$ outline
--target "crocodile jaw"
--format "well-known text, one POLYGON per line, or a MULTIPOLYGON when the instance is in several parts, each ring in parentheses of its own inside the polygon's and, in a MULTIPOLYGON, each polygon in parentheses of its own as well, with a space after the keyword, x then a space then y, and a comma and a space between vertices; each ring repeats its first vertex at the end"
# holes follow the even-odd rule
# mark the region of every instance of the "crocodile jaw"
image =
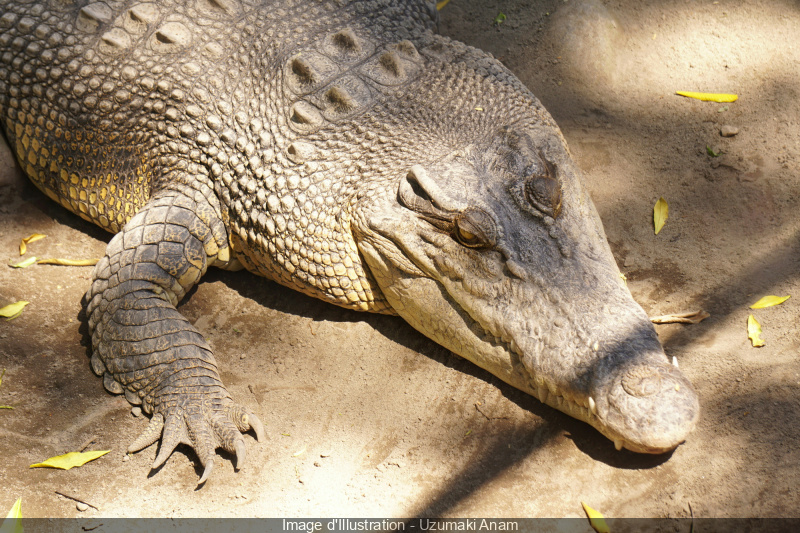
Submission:
MULTIPOLYGON (((613 442, 617 449, 625 448, 635 452, 656 454, 670 451, 682 443, 695 426, 699 412, 696 394, 689 380, 669 363, 659 344, 648 334, 643 342, 632 342, 628 349, 619 350, 612 342, 590 342, 580 356, 586 371, 557 376, 550 372, 562 361, 576 359, 578 355, 549 350, 531 353, 532 343, 523 337, 536 327, 530 319, 519 328, 488 326, 473 318, 464 305, 446 289, 448 283, 412 274, 390 262, 378 250, 386 250, 387 241, 375 246, 375 238, 359 242, 361 251, 389 303, 412 326, 433 340, 490 372, 507 383, 535 397, 544 403, 591 425, 613 442)), ((653 329, 648 321, 638 324, 646 332, 653 329)), ((627 336, 633 338, 642 332, 630 331, 627 336)), ((519 315, 525 316, 524 308, 519 315)))
POLYGON ((468 249, 389 196, 379 205, 361 206, 354 229, 359 250, 386 299, 396 312, 423 334, 543 402, 593 426, 621 448, 643 453, 662 453, 677 447, 693 429, 699 416, 698 398, 690 382, 668 362, 647 315, 634 301, 621 279, 598 217, 566 155, 556 153, 564 188, 564 206, 560 218, 543 225, 540 220, 520 215, 509 196, 516 188, 479 175, 474 189, 458 197, 463 187, 446 189, 454 181, 471 186, 467 176, 479 174, 479 168, 454 158, 443 165, 432 164, 429 177, 418 179, 432 196, 445 197, 450 209, 460 212, 474 205, 491 214, 498 229, 495 246, 480 250, 468 249), (428 184, 430 176, 443 176, 438 185, 428 184))

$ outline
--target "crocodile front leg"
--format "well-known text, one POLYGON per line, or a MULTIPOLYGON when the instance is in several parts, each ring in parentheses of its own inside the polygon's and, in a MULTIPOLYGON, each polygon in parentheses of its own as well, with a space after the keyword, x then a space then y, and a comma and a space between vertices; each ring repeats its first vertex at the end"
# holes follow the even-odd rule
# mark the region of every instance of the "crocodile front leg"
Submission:
POLYGON ((194 448, 204 468, 200 484, 205 482, 213 468, 215 449, 221 447, 237 456, 237 470, 244 463, 246 447, 241 433, 253 428, 259 441, 264 439, 263 425, 253 413, 235 403, 221 381, 211 349, 203 337, 176 309, 177 303, 205 272, 209 264, 227 257, 229 248, 225 227, 207 198, 208 192, 179 185, 156 194, 109 243, 105 256, 96 267, 92 286, 87 295, 89 324, 93 344, 92 369, 104 378, 104 385, 111 393, 124 393, 129 402, 153 414, 149 427, 128 449, 129 454, 142 449, 162 438, 161 447, 153 465, 154 469, 162 465, 180 442, 194 448))

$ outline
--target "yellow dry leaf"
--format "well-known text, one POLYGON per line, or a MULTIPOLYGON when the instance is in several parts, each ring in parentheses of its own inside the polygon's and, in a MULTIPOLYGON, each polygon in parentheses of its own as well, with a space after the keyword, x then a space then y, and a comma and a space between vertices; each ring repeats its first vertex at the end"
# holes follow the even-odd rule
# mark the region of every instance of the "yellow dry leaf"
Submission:
POLYGON ((692 324, 696 324, 704 320, 711 315, 703 310, 693 312, 677 313, 653 317, 650 318, 651 322, 657 324, 681 323, 692 324))
POLYGON ((24 255, 27 250, 27 245, 38 240, 42 239, 47 236, 43 234, 34 233, 34 234, 22 239, 19 246, 20 256, 24 255))
POLYGON ((41 467, 47 467, 68 470, 74 467, 79 467, 108 453, 110 450, 104 451, 72 452, 62 455, 49 458, 43 462, 30 465, 30 468, 41 467))
POLYGON ((0 533, 23 533, 21 506, 21 498, 18 498, 14 505, 12 507, 0 526, 0 533))
POLYGON ((36 257, 32 256, 18 263, 14 264, 9 263, 9 267, 10 266, 14 268, 25 268, 29 266, 30 266, 36 262, 36 257))
POLYGON ((722 103, 734 102, 738 99, 738 95, 734 94, 716 93, 707 93, 687 91, 676 91, 676 94, 687 97, 697 99, 703 101, 710 101, 722 103))
POLYGON ((293 454, 292 457, 298 457, 306 452, 307 448, 307 446, 303 446, 303 448, 293 454))
POLYGON ((610 533, 610 530, 602 514, 589 506, 585 503, 581 501, 581 504, 590 521, 591 527, 598 533, 610 533))
POLYGON ((46 258, 46 259, 37 260, 37 264, 61 265, 64 266, 92 266, 96 265, 99 260, 97 259, 90 259, 78 260, 59 258, 46 258))
POLYGON ((8 320, 15 318, 20 314, 25 306, 30 303, 27 301, 19 301, 12 304, 7 305, 1 308, 0 309, 0 317, 4 317, 8 320))
POLYGON ((442 0, 438 2, 437 1, 436 7, 437 11, 442 9, 448 4, 450 0, 442 0))
POLYGON ((761 347, 765 345, 765 341, 760 338, 762 331, 761 325, 757 322, 753 315, 749 315, 748 320, 747 328, 748 334, 748 338, 751 340, 753 347, 761 347))
POLYGON ((661 230, 665 224, 668 218, 668 205, 666 201, 661 196, 656 203, 653 210, 654 215, 654 227, 656 236, 661 230))
POLYGON ((790 296, 786 296, 780 297, 771 295, 763 297, 750 307, 752 309, 759 309, 778 305, 784 302, 790 298, 790 296))

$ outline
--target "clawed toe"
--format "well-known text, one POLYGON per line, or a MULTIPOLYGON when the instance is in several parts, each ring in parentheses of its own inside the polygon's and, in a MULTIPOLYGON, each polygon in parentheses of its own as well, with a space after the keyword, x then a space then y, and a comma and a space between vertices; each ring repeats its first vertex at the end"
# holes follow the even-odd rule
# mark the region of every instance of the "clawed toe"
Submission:
POLYGON ((240 439, 235 442, 234 446, 236 459, 235 468, 238 472, 244 465, 246 461, 246 446, 244 440, 240 439))
POLYGON ((198 486, 202 485, 206 482, 210 475, 213 469, 214 463, 214 459, 209 459, 205 465, 204 471, 198 483, 198 486))
POLYGON ((263 424, 256 415, 249 413, 239 406, 229 404, 219 409, 210 408, 210 402, 189 402, 169 407, 165 413, 155 413, 146 429, 128 448, 128 453, 136 452, 160 440, 161 444, 152 466, 153 470, 160 468, 167 460, 178 445, 182 443, 189 445, 194 449, 204 469, 198 485, 203 485, 212 473, 216 448, 223 448, 235 455, 234 464, 237 471, 246 464, 247 447, 241 433, 250 429, 254 430, 257 441, 265 441, 266 435, 263 424))
POLYGON ((251 428, 254 430, 257 442, 264 442, 266 439, 266 433, 263 425, 259 418, 254 414, 250 414, 248 418, 249 423, 251 428))
POLYGON ((130 444, 127 450, 127 453, 135 453, 151 445, 160 439, 164 425, 164 416, 157 412, 151 419, 147 427, 134 442, 130 444))
POLYGON ((185 423, 180 415, 176 414, 169 414, 163 428, 162 435, 161 446, 152 466, 153 471, 163 465, 178 445, 186 440, 183 436, 186 434, 185 423))

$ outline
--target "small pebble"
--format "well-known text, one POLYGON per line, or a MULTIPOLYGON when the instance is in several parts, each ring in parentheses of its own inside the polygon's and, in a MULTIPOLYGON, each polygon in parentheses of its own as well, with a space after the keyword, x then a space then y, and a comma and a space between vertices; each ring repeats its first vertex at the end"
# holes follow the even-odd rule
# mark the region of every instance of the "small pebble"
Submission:
POLYGON ((142 413, 142 411, 140 407, 136 406, 131 409, 131 414, 135 417, 140 417, 142 413))
POLYGON ((720 129, 721 136, 726 137, 732 137, 738 134, 740 130, 738 127, 727 125, 723 125, 720 129))
POLYGON ((130 455, 126 454, 125 454, 122 459, 123 462, 128 462, 130 459, 130 455))
POLYGON ((78 502, 76 505, 77 510, 82 512, 87 510, 89 506, 85 503, 81 502, 78 502))

